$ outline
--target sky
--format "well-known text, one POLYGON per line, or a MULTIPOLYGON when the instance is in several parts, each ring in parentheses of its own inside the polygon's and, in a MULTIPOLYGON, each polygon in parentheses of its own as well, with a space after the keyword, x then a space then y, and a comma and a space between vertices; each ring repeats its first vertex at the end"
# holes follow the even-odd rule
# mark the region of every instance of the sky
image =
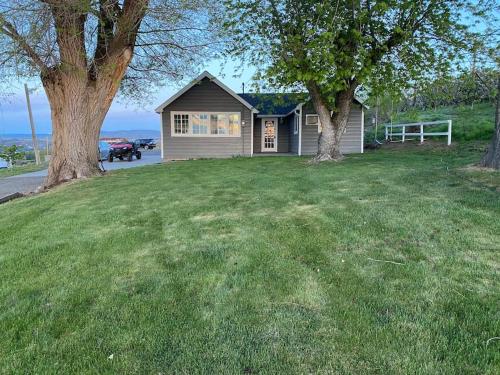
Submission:
MULTIPOLYGON (((112 105, 103 124, 102 131, 131 130, 138 130, 143 129, 160 131, 160 122, 159 115, 155 113, 154 109, 183 87, 172 84, 162 89, 141 107, 133 103, 123 103, 115 100, 112 105)), ((31 134, 23 83, 20 81, 15 84, 12 95, 0 97, 0 137, 9 134, 31 134)), ((29 83, 30 89, 36 89, 30 96, 35 125, 37 134, 51 134, 50 108, 45 93, 39 82, 33 81, 29 83)), ((252 71, 248 70, 243 71, 241 77, 233 78, 235 66, 228 62, 221 71, 221 61, 214 60, 204 68, 200 68, 199 74, 205 69, 217 77, 234 91, 241 92, 242 83, 244 82, 246 87, 250 87, 252 71)))

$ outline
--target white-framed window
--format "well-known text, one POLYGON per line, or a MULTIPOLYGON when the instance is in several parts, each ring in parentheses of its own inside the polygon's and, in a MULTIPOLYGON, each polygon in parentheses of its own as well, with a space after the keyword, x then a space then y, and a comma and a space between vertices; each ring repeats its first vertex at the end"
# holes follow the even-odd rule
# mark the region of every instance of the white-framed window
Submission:
POLYGON ((171 114, 171 133, 172 137, 190 136, 191 137, 240 137, 241 133, 241 114, 229 112, 187 112, 173 111, 171 114))
POLYGON ((306 114, 306 125, 309 126, 317 126, 318 132, 319 133, 323 132, 322 131, 322 127, 321 123, 317 114, 306 114))
POLYGON ((294 134, 298 134, 299 130, 300 119, 299 115, 295 114, 294 121, 294 134))
POLYGON ((174 133, 177 134, 187 134, 189 125, 188 122, 188 115, 186 114, 175 114, 173 117, 173 125, 174 133))

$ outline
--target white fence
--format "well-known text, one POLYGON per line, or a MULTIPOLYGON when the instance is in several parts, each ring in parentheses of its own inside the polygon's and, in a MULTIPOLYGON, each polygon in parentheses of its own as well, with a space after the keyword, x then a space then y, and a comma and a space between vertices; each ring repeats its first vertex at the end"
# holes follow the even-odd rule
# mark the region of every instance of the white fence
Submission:
POLYGON ((405 142, 406 137, 420 137, 420 143, 424 143, 424 136, 447 136, 447 144, 450 145, 451 143, 452 127, 452 120, 444 120, 442 121, 425 122, 402 124, 385 124, 385 140, 387 141, 390 139, 392 142, 392 137, 401 137, 401 142, 405 142), (445 132, 424 132, 424 127, 433 126, 440 124, 447 124, 449 129, 445 132), (419 126, 420 131, 416 133, 410 133, 406 132, 406 128, 413 127, 419 126), (400 132, 394 134, 394 128, 402 128, 400 132))

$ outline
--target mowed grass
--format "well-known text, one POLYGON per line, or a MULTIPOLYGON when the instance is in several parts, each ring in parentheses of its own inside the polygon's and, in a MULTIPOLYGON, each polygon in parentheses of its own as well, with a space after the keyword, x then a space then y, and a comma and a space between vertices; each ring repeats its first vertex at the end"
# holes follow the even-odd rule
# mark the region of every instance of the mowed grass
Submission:
POLYGON ((37 166, 34 162, 29 164, 23 165, 16 165, 12 168, 4 168, 0 169, 0 178, 12 176, 31 172, 39 171, 47 168, 48 167, 48 163, 43 163, 37 166))
POLYGON ((500 340, 491 338, 500 336, 500 174, 465 167, 479 158, 483 148, 462 144, 451 149, 419 147, 379 151, 350 156, 338 164, 308 165, 307 158, 279 157, 186 161, 113 172, 108 176, 67 185, 45 194, 0 205, 0 367, 3 373, 237 374, 241 373, 282 374, 497 374, 500 370, 500 340))

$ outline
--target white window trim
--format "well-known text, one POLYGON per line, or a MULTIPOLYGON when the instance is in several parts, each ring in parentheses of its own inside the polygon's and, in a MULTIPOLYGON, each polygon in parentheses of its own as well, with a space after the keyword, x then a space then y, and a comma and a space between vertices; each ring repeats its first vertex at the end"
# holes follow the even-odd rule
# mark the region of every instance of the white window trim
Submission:
POLYGON ((241 112, 204 111, 171 111, 170 116, 171 137, 185 137, 208 138, 240 138, 242 129, 242 116, 241 112), (210 125, 209 123, 208 134, 192 134, 192 115, 199 115, 204 114, 210 115, 214 114, 237 115, 239 116, 239 132, 237 135, 223 134, 210 134, 210 125), (184 134, 179 134, 175 133, 174 124, 174 115, 188 115, 188 133, 184 134))
POLYGON ((300 118, 298 114, 296 113, 294 113, 294 135, 297 135, 299 132, 300 122, 300 118))

